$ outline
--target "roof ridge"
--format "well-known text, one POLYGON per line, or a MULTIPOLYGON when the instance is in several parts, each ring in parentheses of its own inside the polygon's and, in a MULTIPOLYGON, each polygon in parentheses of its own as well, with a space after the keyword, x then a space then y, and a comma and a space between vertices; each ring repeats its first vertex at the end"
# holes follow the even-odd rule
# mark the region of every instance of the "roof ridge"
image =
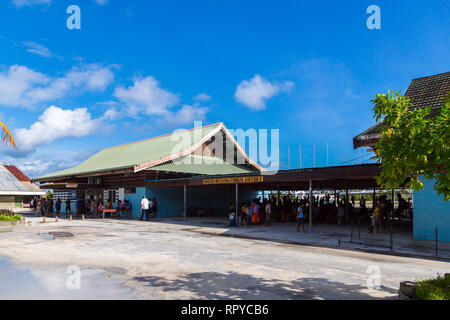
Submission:
POLYGON ((29 182, 31 181, 29 177, 26 175, 19 169, 14 165, 9 165, 3 164, 3 165, 18 181, 23 182, 29 182))
POLYGON ((122 144, 105 148, 100 151, 111 149, 120 147, 124 146, 138 143, 164 137, 169 136, 173 134, 177 134, 191 131, 196 129, 205 128, 212 126, 218 125, 222 123, 223 122, 219 122, 215 123, 199 127, 195 127, 190 129, 186 129, 175 133, 174 132, 154 137, 144 139, 132 142, 122 144))
POLYGON ((426 76, 415 78, 412 79, 412 81, 426 78, 429 78, 442 75, 449 73, 450 73, 450 71, 446 72, 440 73, 434 75, 426 76))

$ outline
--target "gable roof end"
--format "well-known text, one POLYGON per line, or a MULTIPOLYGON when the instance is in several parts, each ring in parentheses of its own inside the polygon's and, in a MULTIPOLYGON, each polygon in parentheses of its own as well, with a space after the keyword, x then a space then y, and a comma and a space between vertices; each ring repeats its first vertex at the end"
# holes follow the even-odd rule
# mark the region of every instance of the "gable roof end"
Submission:
MULTIPOLYGON (((435 116, 437 112, 444 104, 443 99, 450 90, 450 72, 447 72, 439 74, 415 79, 413 79, 405 94, 405 96, 409 97, 415 109, 419 108, 420 109, 430 107, 431 109, 431 116, 435 116)), ((378 123, 353 138, 354 149, 362 147, 372 147, 379 141, 382 123, 378 123)))

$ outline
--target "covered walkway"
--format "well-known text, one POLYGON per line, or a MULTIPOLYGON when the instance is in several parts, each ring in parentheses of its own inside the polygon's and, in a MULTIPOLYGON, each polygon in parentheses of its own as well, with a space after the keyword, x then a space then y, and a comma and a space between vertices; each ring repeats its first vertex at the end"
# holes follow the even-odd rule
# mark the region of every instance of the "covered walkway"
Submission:
MULTIPOLYGON (((307 198, 309 228, 311 232, 313 223, 318 222, 313 220, 313 208, 316 204, 317 192, 326 191, 331 193, 336 205, 341 199, 345 204, 345 223, 350 224, 350 190, 371 190, 373 198, 378 188, 375 179, 381 170, 377 164, 314 168, 290 170, 285 170, 274 172, 255 172, 242 174, 207 176, 198 176, 174 179, 154 180, 145 180, 145 186, 153 191, 162 188, 183 189, 183 219, 189 217, 191 200, 188 195, 189 190, 196 190, 222 188, 223 192, 222 196, 226 198, 226 203, 233 204, 238 210, 244 202, 248 203, 259 196, 261 201, 271 200, 274 209, 281 205, 281 200, 290 202, 295 196, 289 193, 303 191, 303 195, 307 198)), ((275 211, 273 217, 278 218, 279 212, 275 211)), ((306 199, 297 199, 304 201, 306 199)))

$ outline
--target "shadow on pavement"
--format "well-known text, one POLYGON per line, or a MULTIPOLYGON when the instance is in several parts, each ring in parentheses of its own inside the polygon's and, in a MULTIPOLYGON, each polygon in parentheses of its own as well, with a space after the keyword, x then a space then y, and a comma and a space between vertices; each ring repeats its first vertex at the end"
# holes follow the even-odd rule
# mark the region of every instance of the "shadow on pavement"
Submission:
MULTIPOLYGON (((323 299, 357 299, 361 300, 374 299, 379 299, 376 294, 372 295, 368 293, 367 287, 359 285, 350 285, 338 282, 333 282, 323 278, 303 278, 290 282, 270 279, 265 279, 243 274, 232 272, 226 274, 213 272, 203 272, 199 273, 191 273, 172 280, 154 276, 136 277, 134 278, 139 284, 153 288, 162 290, 170 295, 177 296, 177 292, 185 295, 187 291, 192 299, 253 299, 300 300, 323 299)), ((383 299, 391 299, 396 297, 397 291, 390 288, 382 287, 379 291, 379 296, 389 297, 383 299)), ((181 299, 187 298, 180 295, 181 299)))

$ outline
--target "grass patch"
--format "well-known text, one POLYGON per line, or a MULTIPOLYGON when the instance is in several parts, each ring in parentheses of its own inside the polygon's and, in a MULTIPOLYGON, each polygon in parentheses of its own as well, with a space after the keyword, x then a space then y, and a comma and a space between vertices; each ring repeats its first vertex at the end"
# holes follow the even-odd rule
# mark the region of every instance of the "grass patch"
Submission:
POLYGON ((14 214, 13 211, 6 209, 0 209, 0 222, 16 222, 21 220, 22 217, 23 216, 14 214))
POLYGON ((436 279, 425 280, 417 283, 418 285, 416 289, 415 296, 414 298, 420 300, 450 300, 450 275, 445 276, 440 276, 436 279))
POLYGON ((0 222, 16 222, 21 220, 22 216, 20 215, 16 215, 10 216, 0 215, 0 222))

